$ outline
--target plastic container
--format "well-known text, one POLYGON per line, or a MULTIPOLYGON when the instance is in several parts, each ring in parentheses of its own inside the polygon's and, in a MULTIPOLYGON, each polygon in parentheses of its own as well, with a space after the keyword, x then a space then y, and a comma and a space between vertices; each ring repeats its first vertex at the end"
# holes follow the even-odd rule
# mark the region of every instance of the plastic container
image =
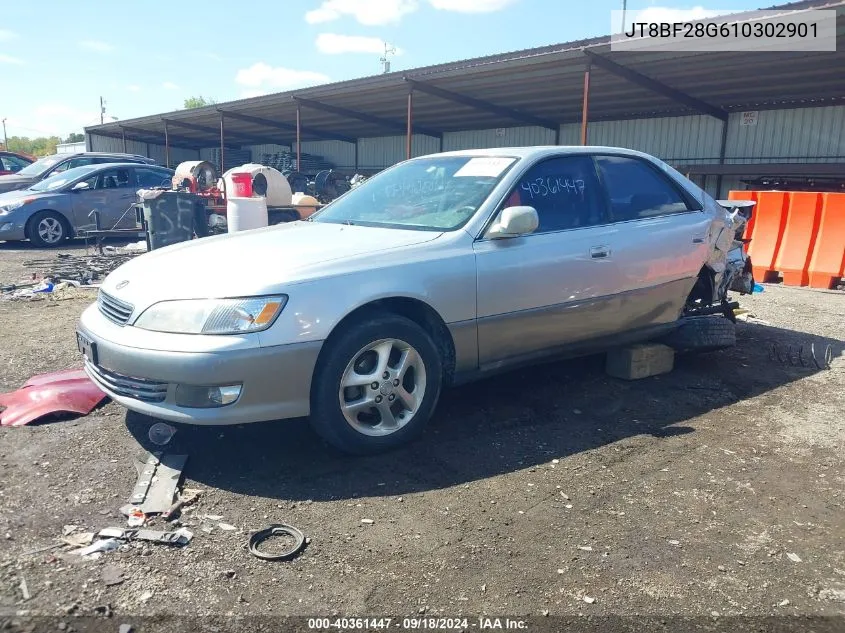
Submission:
POLYGON ((223 176, 224 187, 227 197, 264 197, 268 207, 286 207, 291 205, 292 191, 287 179, 277 169, 254 163, 250 163, 228 170, 223 176))
POLYGON ((292 198, 292 205, 299 214, 301 219, 306 219, 316 211, 319 206, 319 202, 315 197, 301 193, 295 193, 292 198))
POLYGON ((230 233, 259 228, 267 227, 269 222, 267 204, 266 198, 260 197, 240 197, 236 198, 232 197, 227 197, 227 220, 228 232, 230 233))
POLYGON ((163 422, 158 422, 150 427, 148 433, 148 437, 151 442, 156 445, 161 446, 168 444, 172 438, 176 431, 176 429, 170 425, 163 422))

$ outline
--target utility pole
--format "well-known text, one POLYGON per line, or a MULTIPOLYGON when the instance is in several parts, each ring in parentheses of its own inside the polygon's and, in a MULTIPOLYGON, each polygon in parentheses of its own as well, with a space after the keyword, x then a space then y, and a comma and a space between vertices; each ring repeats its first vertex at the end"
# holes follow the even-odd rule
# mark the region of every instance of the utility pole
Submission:
POLYGON ((621 32, 623 33, 625 32, 626 12, 627 0, 622 0, 622 28, 621 32))
POLYGON ((100 96, 100 114, 101 126, 104 122, 105 108, 105 102, 102 96, 100 96))
POLYGON ((385 74, 389 73, 391 69, 391 65, 389 55, 393 55, 396 51, 395 47, 390 45, 386 42, 384 42, 384 56, 379 59, 382 65, 382 73, 385 74))
POLYGON ((2 121, 3 130, 4 144, 4 149, 8 151, 8 140, 6 130, 6 118, 3 118, 2 121))

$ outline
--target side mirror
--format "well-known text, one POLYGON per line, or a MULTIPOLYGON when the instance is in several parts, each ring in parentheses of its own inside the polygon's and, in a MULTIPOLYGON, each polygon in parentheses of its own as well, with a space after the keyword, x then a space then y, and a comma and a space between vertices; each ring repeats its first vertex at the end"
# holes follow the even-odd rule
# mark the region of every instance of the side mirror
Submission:
POLYGON ((82 181, 84 182, 79 182, 74 185, 71 189, 71 191, 77 192, 86 190, 90 190, 90 186, 88 182, 82 181))
POLYGON ((539 227, 539 219, 536 210, 530 206, 515 206, 506 208, 502 210, 497 221, 491 227, 487 233, 487 237, 493 239, 499 239, 516 237, 532 233, 539 227))

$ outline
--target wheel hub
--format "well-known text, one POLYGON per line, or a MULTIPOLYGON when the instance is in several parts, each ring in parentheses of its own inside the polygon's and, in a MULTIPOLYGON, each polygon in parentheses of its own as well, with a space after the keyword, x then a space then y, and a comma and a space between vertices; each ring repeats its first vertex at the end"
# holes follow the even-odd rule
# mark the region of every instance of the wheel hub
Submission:
POLYGON ((383 396, 387 397, 393 393, 393 384, 389 381, 384 381, 381 385, 379 389, 379 393, 383 396))

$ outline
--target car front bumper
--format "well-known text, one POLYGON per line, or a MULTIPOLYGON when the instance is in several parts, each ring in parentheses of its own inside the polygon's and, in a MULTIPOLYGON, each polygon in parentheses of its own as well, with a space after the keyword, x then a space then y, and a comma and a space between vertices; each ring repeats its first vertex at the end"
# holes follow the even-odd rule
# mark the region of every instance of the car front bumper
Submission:
MULTIPOLYGON (((96 364, 85 359, 85 369, 90 378, 111 398, 130 410, 174 422, 203 425, 224 425, 307 416, 310 411, 310 385, 322 341, 267 347, 207 352, 173 352, 129 346, 122 342, 110 340, 97 332, 98 312, 93 306, 86 311, 78 327, 78 333, 96 345, 96 364), (238 399, 231 404, 210 408, 185 407, 176 404, 177 385, 198 386, 232 385, 242 385, 238 399)), ((137 333, 144 333, 136 328, 125 327, 137 333)), ((110 324, 103 330, 107 331, 115 329, 110 324)))
POLYGON ((0 241, 14 241, 26 239, 26 221, 22 219, 20 214, 16 213, 0 215, 0 241))

